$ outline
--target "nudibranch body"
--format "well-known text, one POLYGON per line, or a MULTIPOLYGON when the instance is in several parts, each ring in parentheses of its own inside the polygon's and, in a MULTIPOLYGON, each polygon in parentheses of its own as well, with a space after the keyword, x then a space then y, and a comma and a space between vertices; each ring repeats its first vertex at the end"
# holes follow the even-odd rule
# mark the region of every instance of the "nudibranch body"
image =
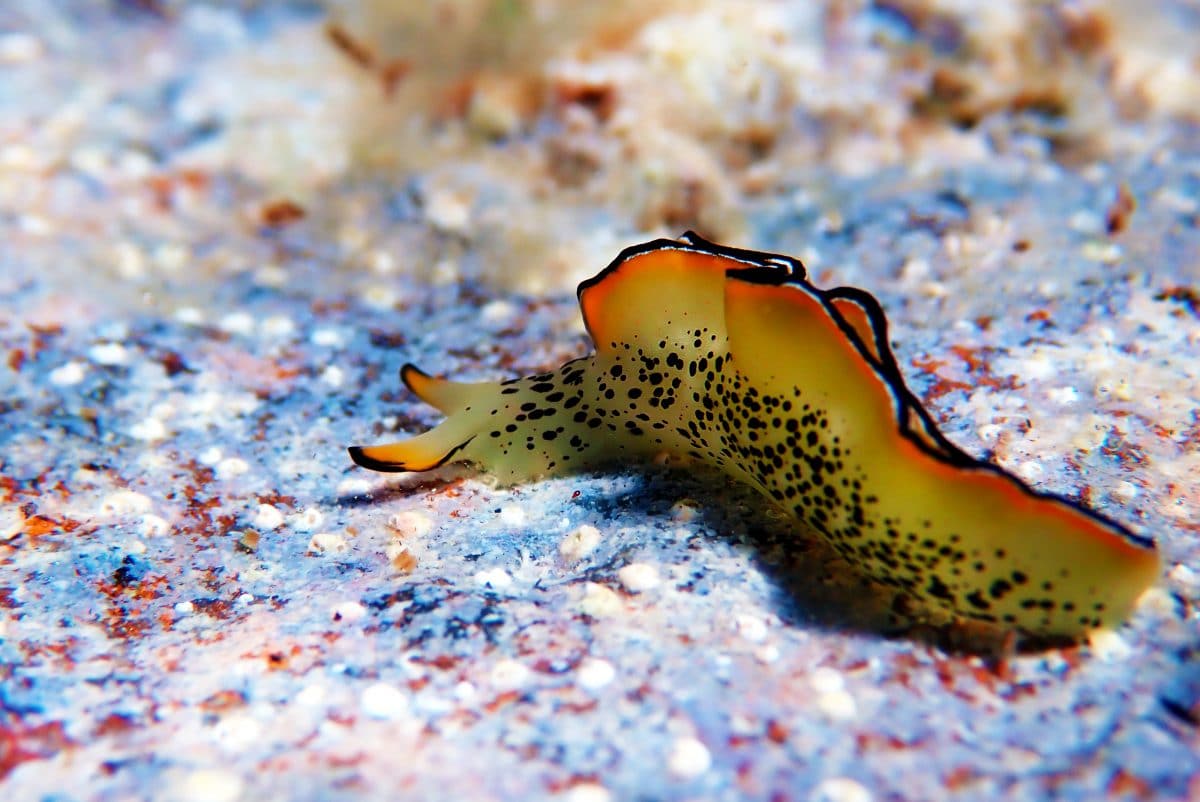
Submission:
POLYGON ((448 415, 436 428, 399 443, 349 449, 354 462, 377 471, 426 471, 451 461, 471 462, 507 483, 666 453, 699 459, 752 486, 828 541, 841 556, 879 582, 898 588, 929 608, 1035 634, 1072 636, 1120 622, 1160 570, 1152 542, 1064 499, 1035 491, 999 468, 971 457, 945 439, 904 382, 889 344, 883 310, 870 294, 853 288, 815 289, 798 261, 782 256, 720 247, 689 233, 678 241, 658 240, 624 250, 604 271, 578 288, 582 312, 597 351, 547 373, 496 383, 457 383, 429 376, 407 364, 401 378, 415 394, 448 415))

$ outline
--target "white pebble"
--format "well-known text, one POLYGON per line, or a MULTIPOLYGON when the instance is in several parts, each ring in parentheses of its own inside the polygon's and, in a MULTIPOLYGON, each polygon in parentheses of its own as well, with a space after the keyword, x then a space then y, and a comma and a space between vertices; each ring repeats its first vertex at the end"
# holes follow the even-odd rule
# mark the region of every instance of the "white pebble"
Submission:
POLYGON ((347 552, 349 547, 345 538, 339 535, 330 533, 319 533, 312 536, 308 546, 308 554, 320 555, 339 554, 347 552))
POLYGON ((234 802, 242 796, 244 783, 241 778, 232 772, 221 769, 200 769, 189 773, 182 778, 175 789, 176 797, 180 802, 234 802))
POLYGON ((819 694, 816 700, 817 707, 827 716, 832 719, 843 720, 853 718, 857 712, 857 706, 853 697, 847 691, 842 690, 819 694))
POLYGON ((609 661, 597 658, 585 658, 579 665, 577 669, 577 680, 579 685, 589 690, 596 690, 609 684, 615 678, 616 672, 614 667, 609 661))
POLYGON ((160 245, 154 250, 153 259, 161 271, 168 273, 177 273, 184 267, 190 254, 188 249, 184 244, 168 242, 160 245))
POLYGON ((146 442, 151 442, 161 440, 167 437, 168 432, 165 425, 161 420, 152 417, 148 417, 136 423, 129 428, 129 434, 134 438, 146 442))
POLYGON ((244 713, 234 713, 222 717, 212 729, 212 738, 222 746, 232 751, 243 751, 261 738, 263 725, 251 715, 244 713))
POLYGON ((1182 586, 1191 593, 1200 588, 1200 575, 1186 564, 1178 563, 1168 572, 1168 579, 1182 586))
MULTIPOLYGON (((146 258, 142 249, 130 242, 120 242, 115 246, 114 253, 115 268, 120 276, 127 279, 135 279, 144 276, 146 269, 146 258)), ((103 154, 97 152, 87 154, 88 158, 80 160, 82 169, 86 172, 97 174, 104 172, 107 168, 106 159, 103 154)), ((85 155, 80 151, 80 156, 85 155)))
POLYGON ((638 593, 650 590, 658 586, 661 581, 656 568, 650 564, 638 562, 627 565, 620 569, 618 573, 618 578, 626 590, 631 593, 638 593))
POLYGON ((23 32, 10 32, 0 35, 0 63, 11 64, 17 64, 24 63, 38 59, 43 55, 44 46, 41 40, 30 34, 23 32))
POLYGON ((303 687, 295 696, 294 701, 298 704, 307 707, 316 707, 322 704, 328 695, 327 689, 323 685, 314 684, 303 687))
POLYGON ((707 771, 711 765, 711 754, 705 745, 694 737, 684 737, 676 740, 668 757, 667 766, 671 774, 680 779, 690 780, 698 777, 707 771))
POLYGON ((510 302, 501 299, 492 301, 484 305, 479 312, 479 317, 484 323, 494 324, 505 323, 515 315, 517 311, 516 306, 510 302))
POLYGON ((1136 485, 1124 479, 1116 485, 1112 492, 1113 497, 1121 503, 1126 504, 1130 502, 1139 494, 1140 490, 1136 485))
POLYGON ((1094 655, 1099 659, 1105 662, 1117 662, 1127 659, 1132 653, 1132 648, 1129 644, 1121 635, 1114 631, 1106 629, 1097 629, 1089 634, 1089 644, 1094 655))
POLYGON ((478 584, 500 590, 511 587, 513 582, 511 576, 502 568, 496 567, 477 572, 474 576, 474 580, 478 584))
POLYGON ((99 510, 100 514, 106 517, 122 517, 128 515, 148 512, 152 505, 152 500, 147 496, 132 490, 118 490, 105 496, 101 501, 99 510))
POLYGON ((224 480, 234 478, 246 473, 249 469, 249 465, 245 460, 235 457, 230 457, 221 460, 215 467, 215 474, 218 479, 224 480))
POLYGON ((1051 401, 1059 405, 1068 405, 1073 403, 1079 399, 1079 392, 1073 387, 1067 386, 1063 387, 1053 388, 1048 391, 1048 395, 1051 401))
POLYGON ((189 615, 193 613, 195 609, 194 605, 192 601, 182 601, 175 604, 174 607, 175 612, 181 615, 189 615))
POLYGON ((49 377, 50 382, 57 386, 72 386, 81 382, 85 375, 85 366, 81 363, 72 361, 64 364, 50 372, 49 377))
POLYGON ((24 512, 17 505, 7 505, 0 509, 0 542, 11 540, 23 531, 26 519, 24 512))
POLYGON ((367 305, 378 310, 389 310, 394 308, 397 303, 397 295, 391 288, 380 285, 371 285, 363 289, 361 296, 362 301, 367 305))
POLYGON ((499 516, 501 521, 507 525, 512 526, 519 526, 525 523, 527 519, 526 512, 522 507, 515 505, 505 505, 501 510, 499 516))
POLYGON ((754 655, 756 660, 764 664, 770 664, 778 661, 781 656, 780 648, 774 644, 764 644, 755 650, 754 655))
POLYGON ((565 802, 611 802, 613 796, 604 786, 590 782, 586 782, 574 786, 568 791, 565 797, 565 802))
POLYGON ((174 316, 177 321, 185 325, 195 326, 199 326, 204 324, 206 318, 202 311, 196 307, 186 306, 180 308, 175 312, 174 316))
POLYGON ((301 532, 311 532, 318 528, 323 524, 325 517, 323 512, 316 508, 312 507, 308 507, 291 516, 291 524, 294 529, 301 532))
POLYGON ((396 513, 389 517, 387 524, 392 531, 394 537, 399 539, 422 538, 429 534, 433 527, 433 519, 427 514, 418 510, 404 510, 396 513))
POLYGON ((322 383, 332 388, 339 388, 344 384, 345 374, 341 368, 335 365, 328 365, 321 373, 319 379, 322 383))
POLYGON ((294 333, 296 327, 294 323, 289 317, 281 315, 275 315, 266 318, 263 322, 260 331, 262 335, 272 338, 281 339, 289 337, 294 333))
POLYGON ((361 604, 355 601, 345 601, 334 605, 331 609, 331 618, 334 620, 349 623, 354 623, 364 618, 367 614, 367 609, 361 604))
POLYGON ((335 492, 338 497, 347 497, 364 496, 370 493, 373 484, 370 480, 356 477, 342 480, 337 486, 335 492))
POLYGON ((254 331, 255 325, 254 318, 249 314, 245 312, 233 312, 225 316, 218 322, 218 326, 221 330, 231 334, 244 335, 249 335, 254 331))
POLYGON ((817 693, 829 693, 844 690, 844 679, 841 673, 834 669, 827 667, 819 667, 812 672, 809 678, 810 684, 817 693))
POLYGON ((866 787, 852 779, 839 777, 826 779, 819 784, 810 798, 813 802, 872 802, 872 795, 866 787))
POLYGON ((600 531, 594 526, 584 524, 567 534, 560 542, 558 548, 561 557, 568 563, 576 563, 594 550, 600 541, 600 531))
POLYGON ((406 695, 394 686, 383 682, 378 682, 367 687, 362 693, 360 699, 360 704, 364 714, 371 718, 386 720, 394 720, 405 716, 409 710, 409 701, 406 695))
POLYGON ((142 516, 139 529, 142 535, 148 537, 160 537, 166 535, 170 530, 169 523, 159 515, 148 513, 142 516))
POLYGON ((490 681, 495 687, 506 690, 518 688, 524 685, 528 680, 531 672, 526 666, 514 660, 507 659, 500 661, 494 665, 490 673, 490 681))
POLYGON ((741 637, 753 643, 760 643, 767 637, 768 631, 766 623, 760 616, 747 614, 738 614, 735 619, 737 630, 741 637))
POLYGON ((90 359, 95 363, 106 366, 120 366, 127 365, 130 359, 128 349, 119 343, 100 343, 89 349, 88 354, 90 359))
POLYGON ((284 521, 283 513, 276 507, 270 504, 260 504, 255 513, 253 524, 257 529, 264 530, 272 530, 276 529, 282 525, 284 521))
POLYGON ((216 465, 221 459, 223 455, 222 450, 218 447, 214 446, 210 446, 199 453, 196 460, 201 464, 211 467, 216 465))
POLYGON ((1044 476, 1045 472, 1043 466, 1039 463, 1031 460, 1027 460, 1018 463, 1011 467, 1012 471, 1028 483, 1035 484, 1044 476))
POLYGON ((465 231, 470 223, 471 213, 471 207, 468 199, 453 191, 440 189, 433 192, 428 196, 424 210, 426 218, 433 226, 444 231, 453 232, 465 231))
POLYGON ((313 331, 310 337, 310 341, 314 346, 329 347, 340 347, 344 342, 344 338, 341 332, 335 329, 329 328, 320 328, 313 331))
POLYGON ((579 606, 581 612, 596 618, 607 617, 618 613, 624 608, 621 599, 614 591, 607 587, 598 583, 588 582, 585 586, 585 592, 579 606))
POLYGON ((698 515, 699 502, 689 498, 678 500, 671 508, 670 513, 674 520, 684 523, 694 520, 698 515))

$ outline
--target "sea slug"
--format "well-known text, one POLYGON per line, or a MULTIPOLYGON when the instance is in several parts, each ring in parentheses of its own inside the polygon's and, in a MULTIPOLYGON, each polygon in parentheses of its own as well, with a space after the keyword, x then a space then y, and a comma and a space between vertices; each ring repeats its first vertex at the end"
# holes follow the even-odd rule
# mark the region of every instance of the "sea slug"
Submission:
POLYGON ((789 257, 717 246, 689 232, 676 241, 662 239, 628 248, 597 276, 579 285, 579 302, 596 351, 550 372, 497 383, 459 383, 429 376, 408 364, 400 377, 415 394, 448 415, 436 428, 398 443, 349 449, 356 464, 380 471, 426 471, 452 461, 468 461, 508 483, 667 454, 688 455, 758 489, 805 527, 823 536, 851 565, 927 607, 1033 634, 1076 637, 1092 629, 1119 624, 1160 571, 1153 542, 1066 499, 1036 491, 995 465, 973 458, 946 439, 905 384, 891 350, 883 311, 872 295, 855 288, 817 289, 808 282, 803 264, 789 257))

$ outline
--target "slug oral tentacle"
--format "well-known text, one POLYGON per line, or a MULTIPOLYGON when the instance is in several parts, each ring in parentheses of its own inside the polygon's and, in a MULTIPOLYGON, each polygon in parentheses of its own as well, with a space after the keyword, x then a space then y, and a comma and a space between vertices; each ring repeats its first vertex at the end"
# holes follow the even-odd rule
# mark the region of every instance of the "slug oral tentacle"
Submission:
POLYGON ((889 343, 884 312, 873 296, 856 288, 817 289, 808 283, 803 265, 787 257, 717 246, 689 233, 676 240, 657 240, 627 249, 602 272, 578 288, 582 314, 597 351, 546 373, 497 383, 460 383, 434 378, 407 364, 400 374, 406 386, 448 417, 432 430, 395 444, 350 449, 354 462, 376 470, 425 471, 452 461, 470 462, 508 483, 650 457, 661 452, 700 459, 759 490, 873 579, 902 590, 926 607, 1035 634, 1073 636, 1122 621, 1142 591, 1158 577, 1159 563, 1152 542, 1063 498, 1037 492, 996 466, 973 458, 946 439, 905 384, 889 343))

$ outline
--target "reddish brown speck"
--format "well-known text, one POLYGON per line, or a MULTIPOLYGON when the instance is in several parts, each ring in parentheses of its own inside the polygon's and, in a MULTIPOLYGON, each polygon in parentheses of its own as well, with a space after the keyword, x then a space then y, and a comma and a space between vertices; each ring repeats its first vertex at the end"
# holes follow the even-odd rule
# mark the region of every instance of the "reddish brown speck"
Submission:
POLYGON ((1118 185, 1116 195, 1109 207, 1106 214, 1106 229, 1109 235, 1118 234, 1126 229, 1136 208, 1136 200, 1126 183, 1122 182, 1118 185))
POLYGON ((265 225, 274 229, 288 225, 304 218, 306 213, 303 207, 289 199, 282 199, 268 204, 261 209, 261 221, 265 225))
POLYGON ((226 689, 215 693, 200 703, 200 707, 207 712, 223 712, 243 707, 247 702, 246 697, 242 692, 230 689, 226 689))

